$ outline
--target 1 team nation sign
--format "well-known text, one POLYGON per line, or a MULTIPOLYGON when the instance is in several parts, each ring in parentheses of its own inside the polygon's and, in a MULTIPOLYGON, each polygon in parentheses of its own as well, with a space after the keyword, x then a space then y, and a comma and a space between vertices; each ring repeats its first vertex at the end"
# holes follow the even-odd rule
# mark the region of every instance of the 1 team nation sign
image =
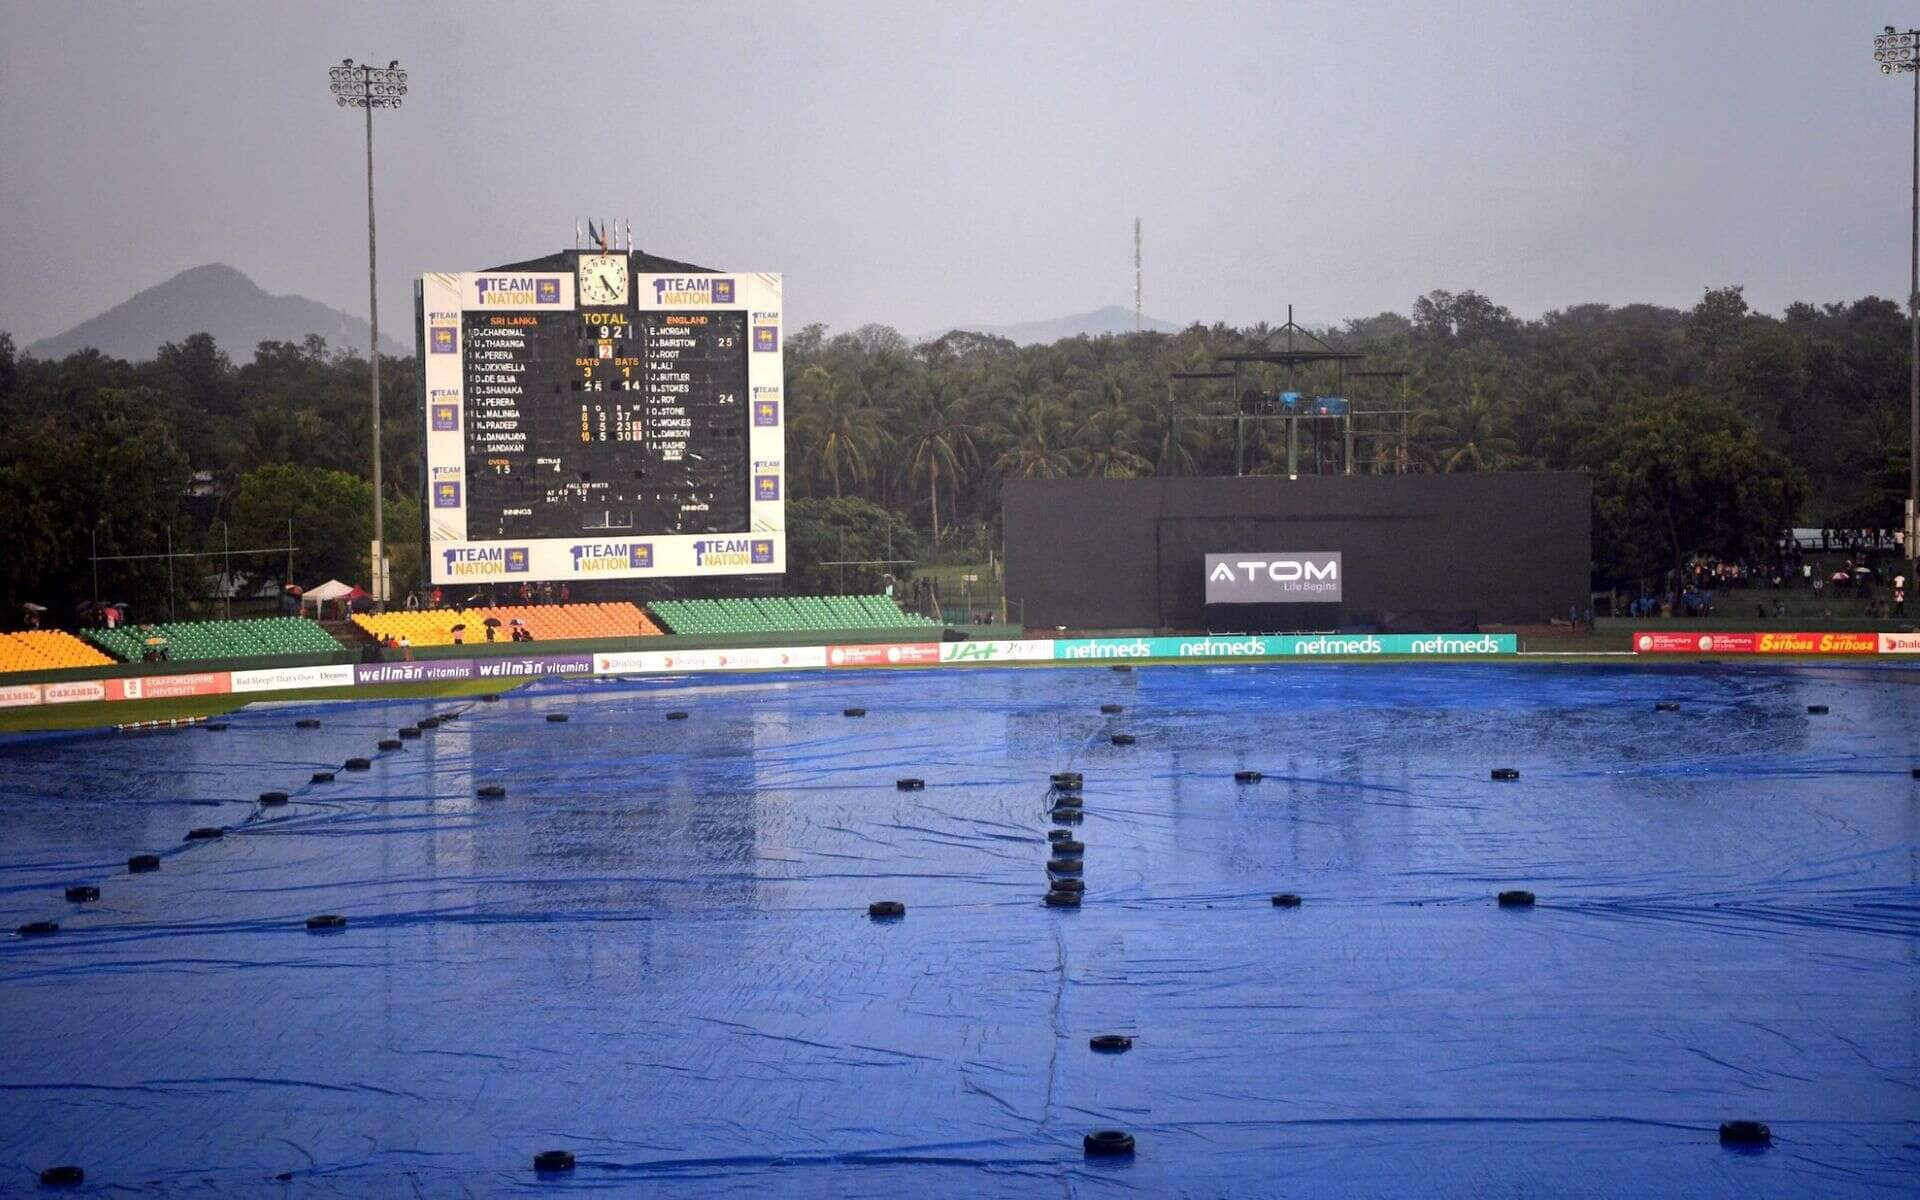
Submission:
POLYGON ((1702 632, 1696 633, 1636 632, 1632 640, 1636 653, 1786 654, 1794 655, 1855 654, 1876 654, 1880 652, 1880 637, 1873 633, 1826 632, 1702 632))

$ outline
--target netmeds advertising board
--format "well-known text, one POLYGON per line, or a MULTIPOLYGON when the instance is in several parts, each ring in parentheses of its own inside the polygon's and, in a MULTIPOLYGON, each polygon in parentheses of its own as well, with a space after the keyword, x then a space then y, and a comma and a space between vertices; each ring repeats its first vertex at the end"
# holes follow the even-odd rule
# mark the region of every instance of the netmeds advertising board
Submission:
POLYGON ((1251 635, 1212 637, 1167 637, 1056 639, 1053 646, 1056 662, 1114 659, 1226 659, 1288 657, 1399 655, 1456 656, 1510 655, 1517 652, 1516 634, 1317 634, 1313 635, 1251 635))

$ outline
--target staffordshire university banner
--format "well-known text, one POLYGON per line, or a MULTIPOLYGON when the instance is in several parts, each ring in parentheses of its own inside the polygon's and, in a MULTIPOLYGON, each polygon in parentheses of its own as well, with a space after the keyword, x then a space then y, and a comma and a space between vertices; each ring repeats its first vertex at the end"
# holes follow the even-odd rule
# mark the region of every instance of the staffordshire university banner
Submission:
POLYGON ((1777 632, 1726 631, 1684 632, 1644 631, 1633 634, 1633 646, 1636 653, 1787 654, 1794 655, 1868 655, 1892 651, 1884 649, 1884 639, 1914 636, 1853 632, 1777 632))

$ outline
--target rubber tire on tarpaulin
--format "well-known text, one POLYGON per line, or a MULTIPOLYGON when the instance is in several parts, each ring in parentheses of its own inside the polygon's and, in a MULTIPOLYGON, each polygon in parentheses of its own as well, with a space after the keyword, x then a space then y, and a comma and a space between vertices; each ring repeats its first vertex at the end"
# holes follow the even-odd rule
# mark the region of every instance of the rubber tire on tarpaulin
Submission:
POLYGON ((874 901, 869 905, 868 914, 870 918, 879 919, 895 919, 904 917, 906 913, 906 907, 903 902, 888 900, 874 901))
POLYGON ((1079 772, 1068 772, 1054 772, 1050 777, 1050 785, 1056 790, 1067 791, 1081 790, 1084 785, 1084 776, 1079 772))
POLYGON ((387 739, 381 739, 377 744, 377 749, 384 752, 400 750, 404 748, 404 745, 399 738, 389 738, 387 739))
POLYGON ((1124 711, 1124 706, 1114 703, 1109 703, 1100 705, 1100 713, 1108 715, 1118 714, 1124 711))
POLYGON ((1129 664, 1111 664, 1110 670, 1120 673, 1124 673, 1131 672, 1134 668, 1129 664))
POLYGON ((225 830, 220 827, 197 827, 186 833, 184 841, 199 841, 216 840, 224 837, 225 830))
POLYGON ((1064 828, 1056 828, 1048 831, 1047 836, 1048 841, 1055 844, 1073 839, 1075 831, 1064 828))
POLYGON ((335 774, 331 771, 319 771, 313 773, 310 781, 313 783, 320 783, 331 782, 335 780, 335 774))
POLYGON ((362 757, 353 757, 344 761, 343 768, 349 771, 361 771, 370 770, 371 763, 369 759, 362 757))
POLYGON ((848 718, 863 717, 866 715, 866 709, 862 707, 849 707, 843 709, 843 716, 848 718))
POLYGON ((1829 706, 1824 704, 1814 704, 1806 706, 1806 712, 1810 715, 1827 715, 1830 711, 1829 706))
POLYGON ((1660 701, 1655 703, 1654 710, 1657 712, 1677 712, 1680 707, 1679 702, 1669 701, 1660 701))
POLYGON ((280 791, 268 791, 260 794, 259 803, 264 806, 273 806, 284 805, 289 802, 288 792, 280 791))
POLYGON ((479 698, 482 703, 494 703, 500 701, 500 695, 496 693, 488 693, 480 696, 479 698))
POLYGON ((536 1153, 533 1162, 534 1170, 538 1173, 555 1173, 572 1171, 575 1167, 575 1157, 573 1153, 565 1150, 549 1150, 536 1153))
POLYGON ((1080 878, 1071 877, 1049 878, 1049 889, 1053 891, 1082 893, 1086 890, 1084 880, 1080 878))
POLYGON ((1533 892, 1522 889, 1515 889, 1500 892, 1497 897, 1497 904, 1501 907, 1529 907, 1535 904, 1536 898, 1533 892))
POLYGON ((84 1182, 85 1174, 81 1167, 70 1165, 62 1165, 44 1169, 39 1173, 38 1180, 42 1187, 61 1188, 79 1186, 84 1182))
POLYGON ((1492 780, 1501 781, 1514 781, 1520 778, 1519 770, 1512 768, 1493 768, 1490 775, 1492 780))
POLYGON ((494 784, 486 784, 478 787, 476 793, 479 798, 502 798, 506 796, 507 790, 504 785, 494 784))
POLYGON ((1055 874, 1070 875, 1079 875, 1083 870, 1083 859, 1075 857, 1055 857, 1049 859, 1046 865, 1047 872, 1055 874))
POLYGON ((665 719, 669 721, 681 721, 689 719, 689 713, 685 711, 675 710, 667 713, 665 719))
POLYGON ((67 901, 78 903, 100 900, 100 890, 97 886, 89 885, 74 885, 65 888, 64 894, 67 901))
POLYGON ((1131 1036, 1115 1034, 1101 1034, 1089 1038, 1089 1049, 1103 1053, 1121 1053, 1132 1049, 1133 1041, 1131 1036))
POLYGON ((421 730, 416 726, 402 726, 397 731, 398 737, 402 739, 416 739, 421 737, 421 730))
POLYGON ((1290 893, 1282 893, 1271 896, 1271 906, 1279 908, 1296 908, 1301 906, 1302 900, 1299 895, 1290 893))
POLYGON ((1111 736, 1110 743, 1116 746, 1126 746, 1136 744, 1137 740, 1135 735, 1127 733, 1116 733, 1111 736))
POLYGON ((1084 807, 1084 798, 1075 794, 1062 794, 1053 797, 1052 802, 1055 808, 1067 808, 1078 809, 1084 807))
POLYGON ((1078 908, 1081 903, 1081 893, 1062 889, 1051 889, 1044 895, 1044 904, 1049 907, 1063 907, 1078 908))
POLYGON ((302 718, 295 721, 295 727, 301 729, 313 729, 321 727, 321 721, 314 718, 302 718))
POLYGON ((429 716, 420 719, 415 723, 417 728, 423 730, 437 728, 440 723, 440 718, 433 716, 429 716))
POLYGON ((1085 846, 1083 842, 1069 838, 1050 839, 1052 851, 1056 856, 1071 856, 1076 857, 1084 854, 1085 846))
POLYGON ((347 918, 339 914, 319 914, 306 919, 305 926, 308 931, 318 932, 344 930, 347 926, 347 918))
POLYGON ((207 722, 201 727, 205 730, 211 732, 218 732, 228 730, 230 726, 227 722, 207 722))
POLYGON ((925 786, 925 781, 918 778, 901 778, 896 781, 897 790, 905 791, 922 790, 925 786))
POLYGON ((1118 1130, 1099 1130, 1088 1134, 1082 1139, 1085 1155, 1097 1157, 1112 1157, 1132 1155, 1135 1150, 1135 1140, 1132 1135, 1118 1130))
POLYGON ((1771 1144, 1771 1129, 1763 1122, 1742 1119, 1724 1122, 1719 1126, 1719 1140, 1723 1145, 1752 1146, 1766 1146, 1771 1144))
POLYGON ((1263 774, 1256 770, 1243 770, 1235 772, 1235 781, 1243 784, 1260 782, 1263 778, 1263 774))
POLYGON ((129 873, 144 873, 158 870, 160 866, 160 857, 152 854, 139 854, 130 857, 127 864, 129 873))
POLYGON ((1068 823, 1082 821, 1084 814, 1083 810, 1078 808, 1063 808, 1054 808, 1050 814, 1050 818, 1057 823, 1068 823))
POLYGON ((554 712, 546 714, 545 719, 548 723, 566 723, 569 718, 567 713, 554 712))
POLYGON ((18 935, 23 937, 44 936, 55 934, 60 930, 57 922, 43 920, 27 923, 19 926, 16 931, 18 935))

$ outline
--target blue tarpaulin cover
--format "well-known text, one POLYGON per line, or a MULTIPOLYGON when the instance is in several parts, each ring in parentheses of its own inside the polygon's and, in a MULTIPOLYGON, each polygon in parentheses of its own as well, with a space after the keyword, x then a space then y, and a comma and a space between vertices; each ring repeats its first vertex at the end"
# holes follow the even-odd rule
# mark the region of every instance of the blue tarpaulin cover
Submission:
POLYGON ((54 919, 54 936, 0 936, 0 1193, 32 1189, 40 1168, 74 1162, 95 1193, 121 1195, 444 1196, 570 1191, 719 1196, 1912 1196, 1920 1176, 1920 778, 1920 671, 1879 667, 1397 665, 848 672, 713 680, 540 682, 499 700, 250 707, 221 732, 16 738, 0 744, 0 900, 6 926, 54 919), (1048 774, 1084 773, 1084 907, 1044 907, 1048 774), (1775 1143, 1756 1153, 1721 1146, 1720 1121, 1765 1120, 1775 1143), (1136 1136, 1131 1159, 1085 1158, 1082 1135, 1106 1127, 1136 1136), (456 708, 463 717, 379 753, 401 724, 456 708), (536 1177, 531 1158, 549 1147, 575 1152, 570 1176, 536 1177), (1137 1038, 1126 1054, 1093 1054, 1087 1038, 1110 1031, 1137 1038), (904 920, 869 920, 877 899, 904 901, 904 920), (1530 910, 1494 904, 1509 887, 1537 893, 1530 910), (128 874, 128 855, 160 853, 158 872, 128 874), (359 754, 373 769, 307 782, 359 754), (98 902, 66 903, 67 884, 98 884, 98 902), (308 933, 318 913, 344 914, 345 931, 308 933), (216 825, 225 838, 185 842, 189 828, 216 825))

